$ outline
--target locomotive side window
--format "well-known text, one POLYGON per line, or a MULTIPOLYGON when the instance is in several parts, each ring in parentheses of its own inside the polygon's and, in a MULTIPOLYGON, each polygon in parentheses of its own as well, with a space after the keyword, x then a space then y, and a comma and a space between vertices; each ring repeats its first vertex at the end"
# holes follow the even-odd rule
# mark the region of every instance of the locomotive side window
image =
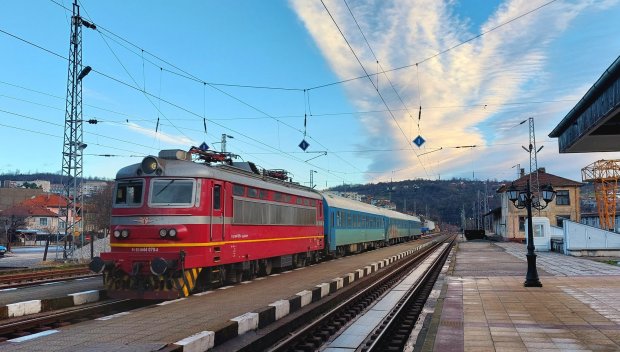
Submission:
POLYGON ((116 186, 116 189, 114 205, 116 207, 137 207, 142 204, 143 184, 143 180, 132 180, 128 181, 119 181, 116 186))
POLYGON ((150 205, 159 206, 176 206, 181 207, 192 206, 194 197, 194 190, 195 188, 193 180, 183 179, 157 179, 152 181, 149 203, 150 205))
POLYGON ((258 198, 258 193, 259 193, 257 189, 253 188, 248 188, 248 197, 257 198, 258 198))
POLYGON ((233 194, 237 196, 244 196, 245 191, 245 187, 241 185, 235 184, 233 186, 233 194))
POLYGON ((213 194, 213 209, 217 210, 221 209, 221 185, 214 185, 213 194))

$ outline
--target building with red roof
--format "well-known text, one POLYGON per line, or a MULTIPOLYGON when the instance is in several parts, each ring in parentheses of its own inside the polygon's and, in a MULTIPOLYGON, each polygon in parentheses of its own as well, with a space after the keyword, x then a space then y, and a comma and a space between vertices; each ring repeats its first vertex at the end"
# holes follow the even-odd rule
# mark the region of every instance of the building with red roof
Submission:
MULTIPOLYGON (((533 216, 548 217, 552 226, 562 227, 563 220, 568 219, 575 222, 580 222, 581 213, 580 204, 580 188, 583 184, 579 182, 548 173, 543 167, 538 170, 538 183, 541 188, 546 185, 551 185, 556 192, 556 198, 544 209, 539 211, 532 208, 533 216)), ((493 210, 490 214, 493 214, 493 228, 496 234, 501 236, 508 240, 521 242, 525 240, 525 224, 527 217, 527 213, 526 209, 519 209, 508 199, 506 191, 512 185, 508 184, 500 187, 497 191, 501 196, 501 207, 493 210)), ((536 173, 528 174, 527 175, 522 172, 522 176, 511 183, 520 190, 525 189, 531 178, 531 189, 535 190, 536 173)))

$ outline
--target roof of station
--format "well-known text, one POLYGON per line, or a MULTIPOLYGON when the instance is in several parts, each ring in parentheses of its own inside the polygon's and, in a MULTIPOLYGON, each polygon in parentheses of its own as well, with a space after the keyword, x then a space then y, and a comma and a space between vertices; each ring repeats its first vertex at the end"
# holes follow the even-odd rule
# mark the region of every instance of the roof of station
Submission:
POLYGON ((559 153, 603 152, 620 151, 620 110, 620 55, 605 71, 582 98, 554 129, 548 137, 558 138, 559 153))

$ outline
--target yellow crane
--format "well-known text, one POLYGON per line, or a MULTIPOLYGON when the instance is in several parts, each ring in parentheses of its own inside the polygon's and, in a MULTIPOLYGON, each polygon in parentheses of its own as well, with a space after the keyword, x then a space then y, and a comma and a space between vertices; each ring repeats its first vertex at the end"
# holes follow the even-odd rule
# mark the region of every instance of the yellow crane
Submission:
POLYGON ((616 202, 618 191, 618 181, 620 178, 620 160, 599 160, 581 169, 582 171, 582 182, 592 182, 594 185, 598 212, 601 228, 607 230, 615 230, 616 202))

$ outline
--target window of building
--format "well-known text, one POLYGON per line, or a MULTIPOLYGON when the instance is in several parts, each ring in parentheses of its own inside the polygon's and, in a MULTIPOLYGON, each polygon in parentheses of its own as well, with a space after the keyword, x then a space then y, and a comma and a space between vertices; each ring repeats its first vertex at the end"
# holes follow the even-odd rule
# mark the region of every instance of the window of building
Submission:
POLYGON ((538 225, 534 225, 533 233, 533 237, 544 237, 544 229, 542 224, 536 224, 538 225))
POLYGON ((525 231, 525 225, 526 217, 524 216, 519 216, 519 231, 525 231))
POLYGON ((570 215, 557 215, 556 218, 556 226, 563 228, 563 224, 564 220, 570 220, 570 215))
POLYGON ((48 219, 46 218, 39 218, 39 225, 43 226, 47 226, 48 224, 48 219))
POLYGON ((570 201, 569 192, 568 190, 559 190, 557 191, 556 192, 556 205, 570 205, 570 201))

